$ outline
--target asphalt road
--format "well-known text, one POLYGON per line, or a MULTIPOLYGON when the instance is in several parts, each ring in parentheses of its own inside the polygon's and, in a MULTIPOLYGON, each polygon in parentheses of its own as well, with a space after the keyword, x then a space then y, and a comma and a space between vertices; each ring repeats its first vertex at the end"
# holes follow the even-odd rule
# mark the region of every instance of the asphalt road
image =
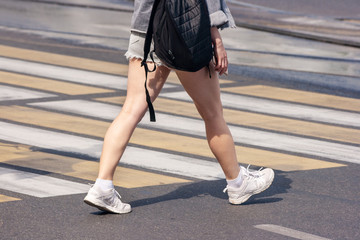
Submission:
POLYGON ((123 56, 127 46, 129 13, 112 11, 28 3, 9 5, 9 1, 2 1, 0 22, 0 239, 251 239, 359 239, 360 207, 359 197, 360 129, 359 49, 243 29, 222 32, 232 63, 229 76, 221 81, 224 112, 232 130, 241 164, 272 167, 277 172, 273 185, 265 192, 251 198, 245 205, 231 206, 222 191, 225 185, 220 169, 207 147, 200 119, 176 78, 172 76, 155 104, 159 118, 158 124, 149 123, 146 116, 135 134, 117 171, 115 186, 125 201, 132 205, 134 212, 124 215, 105 214, 82 203, 85 193, 96 176, 103 135, 111 121, 118 112, 126 94, 126 60, 123 56))
POLYGON ((259 6, 264 7, 275 9, 286 12, 292 12, 302 14, 318 16, 323 16, 337 18, 360 19, 360 6, 357 0, 346 0, 342 1, 330 0, 315 0, 317 1, 309 0, 300 0, 302 1, 294 0, 234 0, 234 2, 241 2, 259 6))

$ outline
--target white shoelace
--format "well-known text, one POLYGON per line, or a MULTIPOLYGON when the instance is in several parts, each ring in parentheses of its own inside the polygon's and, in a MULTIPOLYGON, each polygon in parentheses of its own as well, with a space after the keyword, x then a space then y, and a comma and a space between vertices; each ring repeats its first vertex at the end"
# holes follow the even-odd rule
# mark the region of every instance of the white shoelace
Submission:
MULTIPOLYGON (((260 172, 263 168, 262 166, 259 170, 251 170, 248 168, 252 165, 249 164, 245 170, 246 171, 242 174, 253 178, 257 178, 261 177, 260 172)), ((224 194, 228 189, 228 186, 226 186, 227 187, 223 190, 224 194)))
POLYGON ((110 190, 113 192, 113 195, 112 195, 110 200, 117 206, 119 205, 117 204, 122 204, 122 201, 119 199, 121 199, 121 195, 114 189, 110 190))
POLYGON ((262 167, 258 170, 251 170, 249 169, 250 165, 251 164, 249 164, 246 169, 245 174, 245 175, 258 178, 259 176, 260 178, 260 171, 264 168, 262 167))

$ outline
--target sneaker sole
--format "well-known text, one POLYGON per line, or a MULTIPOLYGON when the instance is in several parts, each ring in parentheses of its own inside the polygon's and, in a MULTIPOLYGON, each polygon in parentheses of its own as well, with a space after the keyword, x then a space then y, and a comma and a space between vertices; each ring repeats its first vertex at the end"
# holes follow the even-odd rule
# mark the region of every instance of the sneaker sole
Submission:
POLYGON ((243 203, 247 201, 250 197, 256 194, 258 194, 264 191, 270 187, 274 179, 274 172, 272 172, 271 180, 268 184, 263 187, 265 188, 260 189, 252 194, 248 194, 243 196, 242 198, 238 199, 229 199, 229 202, 234 205, 238 205, 243 203))
POLYGON ((111 213, 119 214, 123 214, 130 213, 131 211, 131 209, 128 211, 121 212, 113 210, 113 209, 106 206, 104 206, 100 204, 95 203, 90 200, 85 198, 84 201, 84 203, 88 204, 90 206, 98 208, 100 210, 111 213))

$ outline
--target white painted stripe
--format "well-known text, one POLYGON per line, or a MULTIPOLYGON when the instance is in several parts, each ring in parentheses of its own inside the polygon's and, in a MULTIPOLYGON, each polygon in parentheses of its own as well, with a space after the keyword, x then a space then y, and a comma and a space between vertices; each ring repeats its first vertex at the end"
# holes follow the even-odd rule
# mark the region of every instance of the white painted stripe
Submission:
MULTIPOLYGON (((22 74, 29 75, 33 75, 41 77, 62 80, 71 82, 87 84, 91 85, 111 88, 116 89, 126 90, 127 86, 127 78, 103 73, 93 72, 84 70, 74 69, 66 67, 56 66, 47 64, 31 62, 20 60, 8 58, 0 57, 0 70, 15 72, 22 74)), ((163 88, 168 88, 176 85, 168 83, 163 88)))
POLYGON ((267 231, 268 231, 279 234, 284 236, 291 237, 296 239, 307 240, 331 240, 328 238, 326 238, 311 234, 288 228, 283 227, 278 225, 266 224, 262 224, 260 225, 256 225, 253 227, 260 229, 267 231))
POLYGON ((83 184, 65 180, 47 176, 12 169, 2 168, 0 166, 0 188, 3 189, 28 195, 42 198, 47 197, 85 193, 89 190, 89 186, 87 184, 83 184))
MULTIPOLYGON (((171 173, 207 180, 211 180, 225 178, 218 163, 176 155, 149 150, 135 147, 127 147, 121 162, 126 164, 159 171, 171 173)), ((2 122, 0 122, 0 139, 8 141, 30 145, 38 147, 86 155, 92 157, 99 158, 101 153, 102 141, 71 135, 18 125, 2 122)))
POLYGON ((6 71, 17 72, 21 74, 25 74, 38 76, 47 78, 51 78, 78 83, 88 84, 98 86, 105 86, 110 88, 119 89, 126 89, 127 85, 127 78, 123 77, 100 73, 93 72, 84 70, 74 69, 46 64, 31 62, 26 61, 0 57, 0 69, 6 71))
MULTIPOLYGON (((314 156, 324 157, 340 161, 350 162, 360 164, 360 148, 354 146, 300 137, 251 129, 235 126, 230 126, 231 131, 235 142, 243 144, 248 144, 256 146, 298 153, 307 154, 314 156)), ((101 103, 97 103, 84 100, 68 100, 66 101, 61 101, 34 103, 30 105, 43 107, 82 115, 95 117, 108 120, 113 120, 122 107, 101 103)), ((165 130, 191 134, 199 136, 205 136, 203 121, 184 117, 175 116, 167 114, 157 113, 157 123, 150 123, 146 115, 139 125, 149 127, 161 130, 165 130)))
POLYGON ((1 84, 0 91, 0 101, 12 100, 16 100, 33 99, 39 98, 52 97, 57 95, 55 95, 49 94, 31 90, 24 89, 22 88, 18 88, 2 85, 1 84))
POLYGON ((34 128, 13 124, 2 122, 0 122, 0 139, 8 141, 30 145, 53 150, 69 152, 73 152, 85 155, 96 156, 100 156, 102 147, 102 142, 96 140, 55 132, 34 128))
POLYGON ((109 120, 113 120, 120 112, 122 106, 119 106, 108 104, 96 102, 85 100, 66 100, 62 101, 51 101, 47 102, 31 103, 27 105, 36 106, 48 109, 55 109, 59 111, 63 111, 64 112, 77 114, 90 117, 94 117, 109 120))
POLYGON ((213 180, 224 179, 225 177, 218 163, 187 157, 179 156, 174 154, 170 154, 138 148, 132 147, 128 147, 125 152, 121 161, 123 163, 137 166, 149 169, 176 174, 184 176, 206 180, 213 180))
MULTIPOLYGON (((304 120, 308 120, 334 124, 339 124, 354 127, 360 127, 360 114, 317 107, 308 106, 294 103, 289 103, 278 101, 238 95, 225 93, 221 93, 221 99, 224 107, 227 107, 242 110, 246 110, 261 113, 271 114, 304 120)), ((179 92, 163 93, 161 96, 177 100, 192 101, 185 91, 179 92)))

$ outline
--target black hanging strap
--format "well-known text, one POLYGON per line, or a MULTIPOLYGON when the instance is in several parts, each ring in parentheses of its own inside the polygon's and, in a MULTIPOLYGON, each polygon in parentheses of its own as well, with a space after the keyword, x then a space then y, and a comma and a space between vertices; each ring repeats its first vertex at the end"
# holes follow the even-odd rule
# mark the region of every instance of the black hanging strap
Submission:
POLYGON ((147 88, 147 80, 148 72, 152 72, 156 70, 156 65, 154 61, 153 55, 154 51, 150 51, 150 49, 152 40, 153 30, 153 21, 155 12, 157 7, 159 3, 159 0, 155 0, 152 11, 146 35, 144 47, 144 56, 140 66, 144 66, 146 79, 145 80, 145 86, 146 100, 147 102, 150 115, 150 119, 151 123, 156 121, 154 108, 151 101, 150 95, 147 88), (149 70, 147 62, 146 62, 149 52, 150 52, 150 54, 151 59, 154 64, 154 68, 151 70, 149 70))
MULTIPOLYGON (((150 95, 147 88, 147 80, 148 72, 154 72, 156 69, 156 64, 154 63, 154 68, 151 70, 149 70, 148 65, 146 62, 146 60, 143 60, 141 64, 141 66, 144 66, 145 72, 145 78, 146 76, 144 87, 145 85, 146 101, 147 102, 150 115, 150 120, 151 122, 155 122, 156 121, 154 108, 151 101, 150 95)), ((154 62, 153 56, 153 50, 150 54, 150 56, 153 62, 154 62)))

